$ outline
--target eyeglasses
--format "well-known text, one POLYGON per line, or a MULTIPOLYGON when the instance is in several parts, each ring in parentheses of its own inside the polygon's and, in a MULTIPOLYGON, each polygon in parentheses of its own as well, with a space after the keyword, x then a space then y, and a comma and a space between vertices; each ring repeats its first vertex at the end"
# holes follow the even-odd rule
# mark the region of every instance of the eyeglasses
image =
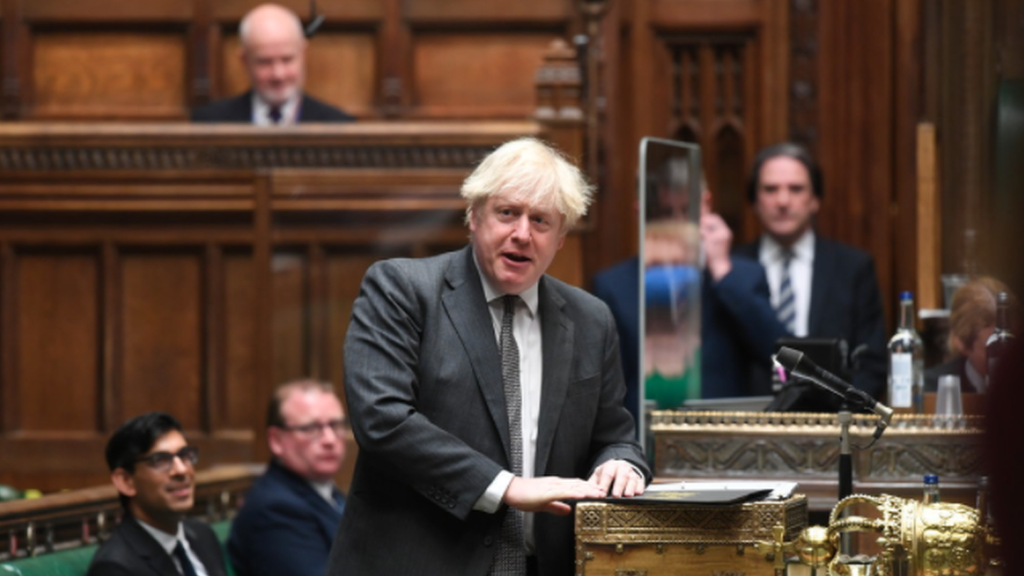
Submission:
POLYGON ((344 418, 339 419, 335 419, 325 422, 312 422, 307 424, 290 426, 288 425, 279 425, 278 427, 284 430, 298 433, 300 435, 309 439, 317 439, 321 437, 325 428, 330 428, 336 436, 340 437, 345 433, 348 428, 348 420, 344 418))
POLYGON ((176 458, 181 459, 182 463, 190 466, 194 466, 198 463, 199 452, 198 448, 191 446, 187 446, 174 453, 166 452, 162 451, 138 458, 135 462, 145 462, 156 471, 163 472, 168 472, 172 470, 176 458))

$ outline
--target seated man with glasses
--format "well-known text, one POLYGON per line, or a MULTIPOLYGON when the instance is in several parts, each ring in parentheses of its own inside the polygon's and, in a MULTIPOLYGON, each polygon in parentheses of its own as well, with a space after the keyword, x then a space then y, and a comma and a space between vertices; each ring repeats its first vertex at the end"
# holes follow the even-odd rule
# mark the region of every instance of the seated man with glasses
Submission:
POLYGON ((267 439, 273 456, 266 472, 247 494, 245 502, 233 523, 228 545, 229 558, 238 576, 282 575, 305 576, 323 576, 326 572, 327 561, 335 533, 340 523, 344 499, 332 480, 343 463, 348 425, 340 402, 331 384, 309 380, 287 382, 278 387, 269 402, 267 414, 267 439))
POLYGON ((160 412, 151 412, 132 419, 122 425, 109 440, 106 449, 106 459, 111 472, 112 481, 119 493, 126 516, 96 553, 86 576, 223 576, 225 572, 224 560, 216 535, 205 523, 184 517, 194 504, 195 464, 198 460, 198 450, 187 443, 179 423, 173 416, 160 412))

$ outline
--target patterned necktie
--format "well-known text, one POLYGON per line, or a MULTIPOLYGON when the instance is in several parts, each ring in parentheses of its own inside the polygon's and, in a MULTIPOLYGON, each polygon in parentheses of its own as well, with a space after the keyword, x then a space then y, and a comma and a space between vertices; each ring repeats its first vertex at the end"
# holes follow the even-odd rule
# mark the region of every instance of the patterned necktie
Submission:
POLYGON ((278 106, 271 106, 268 112, 268 117, 272 124, 277 124, 281 122, 282 116, 281 108, 278 106))
POLYGON ((792 287, 790 269, 793 256, 791 252, 787 250, 783 254, 782 272, 780 280, 777 304, 775 310, 778 319, 788 333, 795 334, 795 298, 792 287))
POLYGON ((183 576, 197 576, 197 573, 187 554, 181 541, 179 540, 173 552, 180 565, 183 576))
MULTIPOLYGON (((520 387, 519 350, 513 332, 513 322, 518 295, 505 295, 503 299, 504 311, 502 319, 500 340, 503 384, 509 428, 512 473, 516 476, 522 476, 522 441, 521 418, 522 401, 520 387)), ((523 512, 509 507, 500 531, 498 549, 491 571, 492 576, 523 576, 526 572, 526 563, 523 533, 523 512)))

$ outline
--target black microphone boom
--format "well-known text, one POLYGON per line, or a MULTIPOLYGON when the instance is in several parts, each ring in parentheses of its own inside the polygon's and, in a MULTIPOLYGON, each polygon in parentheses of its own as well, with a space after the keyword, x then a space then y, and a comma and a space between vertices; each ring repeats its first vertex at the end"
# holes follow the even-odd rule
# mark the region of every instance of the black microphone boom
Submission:
POLYGON ((325 16, 322 14, 318 14, 316 3, 316 0, 310 0, 310 14, 311 22, 304 27, 304 34, 307 39, 313 37, 325 21, 325 16))
POLYGON ((779 349, 773 360, 779 364, 788 372, 795 377, 807 380, 843 398, 848 402, 872 411, 881 418, 873 436, 877 439, 889 424, 893 414, 893 410, 887 406, 878 402, 868 394, 846 382, 830 372, 818 366, 801 352, 785 346, 779 349))

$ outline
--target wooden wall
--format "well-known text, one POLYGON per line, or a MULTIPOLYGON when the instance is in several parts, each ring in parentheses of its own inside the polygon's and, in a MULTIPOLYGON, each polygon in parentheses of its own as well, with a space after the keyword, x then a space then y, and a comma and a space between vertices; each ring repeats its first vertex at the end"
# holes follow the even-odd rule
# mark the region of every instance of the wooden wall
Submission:
MULTIPOLYGON (((856 245, 874 254, 886 303, 891 307, 897 288, 913 289, 914 158, 913 135, 919 112, 919 7, 914 0, 734 0, 712 3, 695 0, 638 0, 615 3, 607 17, 604 42, 608 48, 606 88, 610 92, 602 141, 606 159, 605 192, 615 196, 600 211, 603 227, 631 212, 636 164, 636 144, 644 134, 699 142, 704 150, 705 170, 716 208, 733 228, 736 242, 751 242, 760 232, 746 196, 747 170, 755 152, 765 145, 787 139, 806 143, 817 156, 825 173, 825 197, 818 224, 821 233, 856 245)), ((636 225, 630 221, 602 243, 605 266, 635 249, 636 225)))
MULTIPOLYGON (((435 123, 402 126, 366 123, 271 132, 248 126, 128 125, 0 125, 0 482, 47 491, 106 483, 103 444, 120 423, 139 413, 158 409, 174 413, 203 454, 204 464, 265 460, 265 407, 274 385, 300 376, 341 383, 344 363, 342 347, 353 302, 366 268, 379 257, 426 256, 467 245, 459 185, 474 165, 499 143, 524 135, 544 136, 538 124, 529 122, 435 123)), ((581 285, 579 237, 571 236, 550 269, 556 277, 581 285)))
POLYGON ((674 137, 697 142, 704 148, 705 170, 717 209, 732 226, 738 243, 754 239, 760 233, 743 188, 754 151, 784 138, 804 143, 816 154, 825 174, 825 197, 817 225, 820 232, 869 251, 874 256, 890 329, 894 326, 897 292, 918 288, 918 246, 917 124, 924 121, 937 125, 941 206, 937 239, 942 267, 923 281, 938 284, 938 273, 992 271, 1002 257, 992 223, 999 218, 992 192, 995 101, 999 81, 1022 77, 1021 39, 1024 35, 1022 0, 756 0, 633 0, 610 3, 602 35, 604 107, 600 134, 602 201, 597 210, 602 235, 590 239, 599 255, 589 262, 593 270, 634 253, 638 236, 633 212, 637 145, 642 136, 674 137))
MULTIPOLYGON (((995 175, 997 154, 1006 152, 996 150, 997 102, 1003 81, 1024 81, 1024 0, 940 0, 923 4, 923 69, 922 76, 924 116, 937 125, 941 217, 946 228, 940 239, 943 271, 959 273, 994 273, 1005 278, 1018 274, 1017 260, 1003 244, 1019 239, 1017 218, 1008 216, 1012 203, 997 201, 995 175)), ((1013 190, 1012 197, 1021 198, 1019 183, 1013 190)))
MULTIPOLYGON (((916 287, 916 205, 915 126, 921 120, 936 120, 941 111, 928 103, 938 85, 926 78, 929 37, 952 37, 952 43, 934 42, 939 67, 977 76, 992 68, 993 50, 970 40, 967 33, 986 39, 1015 0, 922 2, 918 0, 726 0, 611 0, 602 18, 596 55, 600 62, 600 92, 593 178, 599 185, 599 198, 583 264, 586 276, 636 251, 638 234, 634 211, 637 145, 642 136, 676 137, 701 143, 716 206, 744 242, 760 232, 743 192, 747 166, 757 148, 786 138, 808 143, 825 169, 827 193, 819 223, 823 233, 865 248, 875 256, 886 305, 891 306, 898 290, 916 287), (957 50, 960 46, 979 46, 975 52, 957 50)), ((308 91, 363 118, 410 119, 453 118, 527 118, 535 109, 534 79, 542 53, 554 38, 569 40, 588 28, 579 6, 571 0, 528 0, 502 5, 468 0, 323 0, 317 4, 328 21, 310 44, 308 91)), ((3 116, 10 119, 185 119, 189 107, 244 91, 247 82, 237 57, 237 21, 258 0, 158 0, 137 3, 120 0, 3 0, 2 31, 3 116)), ((951 85, 940 98, 956 111, 956 85, 969 92, 976 83, 930 73, 951 85)), ((946 219, 958 229, 980 226, 967 222, 977 209, 955 210, 947 200, 946 219)), ((959 174, 983 163, 968 162, 948 170, 950 187, 963 188, 959 174)), ((979 104, 965 109, 972 119, 960 121, 979 131, 986 108, 979 104)), ((307 20, 309 7, 304 0, 283 1, 307 20)), ((966 131, 951 116, 940 138, 966 131)), ((958 162, 950 148, 943 149, 945 166, 958 162)), ((948 252, 963 252, 955 243, 948 252)))
MULTIPOLYGON (((2 0, 2 35, 3 117, 10 119, 115 119, 184 120, 190 107, 246 91, 249 83, 238 57, 237 22, 259 0, 2 0)), ((544 51, 555 38, 569 39, 578 27, 573 0, 522 0, 503 7, 472 0, 321 0, 316 4, 327 21, 310 43, 307 64, 307 91, 362 118, 526 118, 533 114, 534 77, 544 51)), ((309 22, 309 7, 307 0, 280 0, 309 22)))
MULTIPOLYGON (((610 0, 594 48, 601 76, 583 79, 598 87, 595 158, 583 158, 599 191, 591 220, 556 267, 582 284, 596 271, 636 252, 635 183, 638 140, 645 135, 687 139, 701 143, 716 207, 734 227, 737 242, 753 240, 759 231, 743 190, 747 168, 757 148, 786 138, 804 142, 817 154, 825 171, 826 188, 819 230, 874 254, 891 328, 897 291, 917 287, 916 125, 929 120, 938 126, 944 272, 970 259, 964 230, 975 230, 982 248, 992 205, 987 188, 993 85, 1000 79, 1021 77, 1022 0, 610 0)), ((229 460, 259 456, 253 429, 263 396, 237 392, 253 379, 269 383, 304 374, 340 380, 339 332, 354 294, 350 281, 377 256, 399 254, 419 255, 463 243, 464 230, 427 241, 402 236, 402 227, 387 218, 362 222, 395 240, 384 242, 353 236, 328 194, 259 224, 278 239, 260 255, 250 239, 258 223, 234 216, 252 182, 193 174, 190 181, 158 182, 150 172, 96 186, 63 179, 63 207, 46 233, 30 230, 54 200, 38 193, 46 175, 4 184, 19 191, 0 205, 0 382, 39 382, 26 388, 0 388, 0 428, 18 443, 0 445, 0 471, 30 455, 38 459, 38 474, 80 480, 61 466, 93 460, 110 425, 153 402, 190 413, 186 425, 223 442, 211 450, 229 460), (111 198, 131 198, 131 217, 78 209, 111 198), (252 280, 261 262, 274 271, 266 292, 256 292, 252 280), (205 215, 171 236, 165 229, 184 214, 205 215), (255 329, 260 314, 270 314, 272 330, 255 329), (157 298, 168 306, 133 306, 140 299, 157 298), (183 198, 203 208, 175 213, 183 198), (165 357, 148 355, 154 345, 170 351, 165 357), (141 379, 160 391, 130 387, 141 379), (46 450, 55 436, 69 442, 46 450)), ((498 3, 469 0, 318 0, 327 22, 310 44, 308 91, 367 120, 388 120, 382 132, 414 122, 448 119, 466 123, 529 118, 548 102, 536 90, 542 55, 554 38, 569 41, 589 28, 578 1, 528 0, 498 3)), ((237 58, 236 22, 258 0, 0 0, 0 114, 5 121, 184 121, 190 107, 243 91, 247 80, 237 58)), ((317 177, 284 171, 266 177, 265 186, 306 192, 318 190, 317 177)), ((361 202, 379 202, 387 179, 363 183, 361 202)), ((551 122, 547 135, 579 128, 577 111, 551 122)), ((281 0, 308 20, 306 0, 281 0)), ((561 60, 567 71, 576 56, 565 50, 561 60)), ((43 158, 49 163, 71 161, 59 154, 43 158)), ((574 156, 590 148, 568 144, 574 156)), ((0 155, 0 164, 25 158, 0 155)))

